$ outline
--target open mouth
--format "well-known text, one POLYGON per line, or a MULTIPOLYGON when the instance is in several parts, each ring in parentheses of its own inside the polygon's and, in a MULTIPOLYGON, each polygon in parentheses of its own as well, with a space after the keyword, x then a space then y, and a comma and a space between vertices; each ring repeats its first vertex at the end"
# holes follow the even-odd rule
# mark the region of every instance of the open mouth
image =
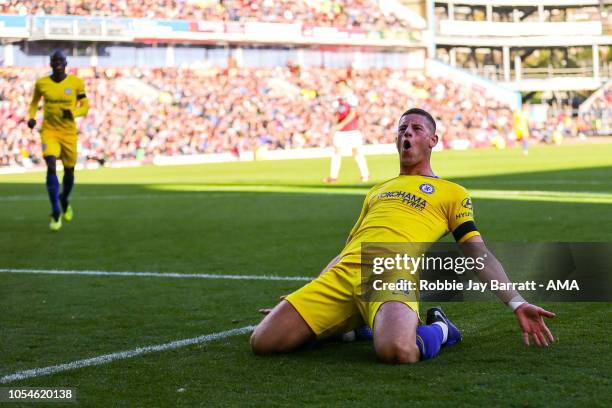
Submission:
POLYGON ((404 140, 403 143, 403 150, 406 150, 410 149, 411 145, 409 140, 404 140))

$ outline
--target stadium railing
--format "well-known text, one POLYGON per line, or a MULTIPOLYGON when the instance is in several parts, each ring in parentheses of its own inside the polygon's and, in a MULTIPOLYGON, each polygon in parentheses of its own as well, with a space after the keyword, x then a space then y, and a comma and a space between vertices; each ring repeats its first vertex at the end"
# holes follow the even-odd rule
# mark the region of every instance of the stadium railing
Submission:
POLYGON ((603 31, 603 27, 601 21, 567 22, 521 22, 517 23, 511 22, 466 21, 451 20, 440 20, 438 26, 438 34, 448 36, 464 36, 479 37, 477 36, 502 37, 539 36, 554 36, 562 38, 565 36, 595 36, 602 35, 603 31))

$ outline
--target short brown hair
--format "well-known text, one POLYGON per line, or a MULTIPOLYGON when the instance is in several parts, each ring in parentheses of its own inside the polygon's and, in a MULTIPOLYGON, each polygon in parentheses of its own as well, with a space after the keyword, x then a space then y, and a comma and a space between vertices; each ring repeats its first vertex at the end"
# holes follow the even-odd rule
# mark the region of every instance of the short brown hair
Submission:
POLYGON ((401 115, 399 119, 400 120, 405 116, 409 114, 415 114, 420 115, 424 117, 429 121, 433 128, 433 131, 435 134, 436 130, 436 123, 432 115, 423 109, 417 108, 410 108, 401 115))

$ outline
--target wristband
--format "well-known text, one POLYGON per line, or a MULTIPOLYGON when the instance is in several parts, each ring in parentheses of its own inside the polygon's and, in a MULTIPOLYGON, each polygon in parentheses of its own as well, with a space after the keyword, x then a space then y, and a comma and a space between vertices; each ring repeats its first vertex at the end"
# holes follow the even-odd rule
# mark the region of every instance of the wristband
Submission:
POLYGON ((508 307, 510 307, 513 312, 517 309, 522 305, 526 303, 527 303, 524 298, 520 295, 517 295, 507 302, 508 307))

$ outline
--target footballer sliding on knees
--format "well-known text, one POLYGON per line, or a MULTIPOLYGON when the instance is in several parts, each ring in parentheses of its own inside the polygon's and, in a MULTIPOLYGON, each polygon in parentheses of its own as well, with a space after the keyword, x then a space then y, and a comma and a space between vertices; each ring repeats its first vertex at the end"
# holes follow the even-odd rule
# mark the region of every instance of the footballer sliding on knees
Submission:
MULTIPOLYGON (((472 202, 466 190, 461 185, 436 177, 431 166, 431 154, 438 141, 435 120, 427 111, 413 107, 399 117, 396 143, 400 161, 399 176, 375 185, 366 195, 361 212, 341 252, 323 270, 319 276, 301 288, 285 297, 272 310, 264 310, 266 315, 253 332, 250 342, 253 353, 257 355, 270 355, 290 352, 312 342, 352 332, 359 338, 372 338, 375 353, 382 362, 391 364, 412 363, 433 358, 462 339, 460 328, 456 327, 440 307, 431 308, 421 315, 418 296, 389 300, 367 300, 362 295, 362 245, 366 243, 435 243, 450 232, 466 256, 481 256, 486 253, 484 267, 476 274, 483 283, 494 281, 511 284, 500 262, 488 250, 475 224, 472 202)), ((512 285, 505 285, 507 289, 493 292, 514 313, 526 346, 532 342, 539 346, 547 346, 555 340, 543 318, 553 318, 554 314, 524 300, 512 285)))

